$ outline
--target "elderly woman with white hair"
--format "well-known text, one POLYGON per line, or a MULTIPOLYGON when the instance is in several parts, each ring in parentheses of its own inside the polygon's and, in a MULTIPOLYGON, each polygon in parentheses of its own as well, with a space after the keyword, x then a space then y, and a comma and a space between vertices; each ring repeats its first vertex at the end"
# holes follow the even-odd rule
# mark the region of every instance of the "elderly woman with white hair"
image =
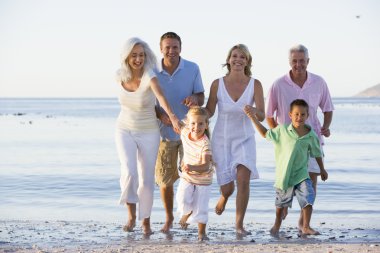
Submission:
POLYGON ((138 38, 131 38, 126 42, 121 54, 121 67, 117 72, 117 80, 120 86, 119 97, 119 102, 121 106, 121 111, 117 120, 116 133, 115 137, 117 150, 121 165, 121 175, 120 180, 121 194, 119 203, 123 205, 126 204, 128 211, 128 221, 124 228, 125 231, 132 232, 136 223, 136 204, 139 203, 138 210, 138 219, 143 221, 142 223, 143 233, 148 235, 152 233, 150 226, 150 217, 153 204, 153 198, 155 174, 155 165, 160 139, 160 135, 155 110, 156 98, 169 116, 171 122, 175 130, 179 132, 180 126, 180 122, 173 112, 162 92, 158 81, 153 71, 156 66, 156 59, 154 54, 147 43, 138 38))

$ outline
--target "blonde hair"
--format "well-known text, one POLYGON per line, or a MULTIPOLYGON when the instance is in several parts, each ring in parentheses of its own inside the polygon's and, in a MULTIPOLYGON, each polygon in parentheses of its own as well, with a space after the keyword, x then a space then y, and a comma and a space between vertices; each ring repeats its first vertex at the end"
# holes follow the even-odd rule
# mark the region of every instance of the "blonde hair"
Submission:
POLYGON ((247 46, 243 44, 238 44, 234 46, 229 50, 228 55, 226 59, 226 63, 222 65, 225 66, 227 66, 228 71, 227 75, 230 73, 231 69, 231 67, 229 63, 228 62, 232 54, 232 51, 236 49, 239 49, 245 56, 247 60, 247 66, 245 66, 244 72, 247 76, 251 77, 252 75, 251 69, 252 65, 252 57, 247 46))
MULTIPOLYGON (((186 116, 186 122, 188 122, 188 118, 192 115, 194 115, 205 116, 205 120, 208 126, 209 122, 209 116, 208 111, 204 108, 199 106, 195 106, 190 108, 186 116)), ((205 134, 209 139, 210 137, 210 132, 208 127, 206 130, 205 128, 205 134)))
POLYGON ((148 44, 144 41, 136 37, 133 37, 128 40, 125 43, 121 53, 120 58, 121 68, 117 70, 116 77, 117 82, 127 82, 131 79, 132 75, 131 67, 129 65, 127 61, 128 57, 130 56, 131 52, 136 45, 141 45, 143 48, 145 57, 143 69, 145 71, 143 72, 152 70, 156 68, 157 62, 156 58, 153 52, 150 48, 148 44))

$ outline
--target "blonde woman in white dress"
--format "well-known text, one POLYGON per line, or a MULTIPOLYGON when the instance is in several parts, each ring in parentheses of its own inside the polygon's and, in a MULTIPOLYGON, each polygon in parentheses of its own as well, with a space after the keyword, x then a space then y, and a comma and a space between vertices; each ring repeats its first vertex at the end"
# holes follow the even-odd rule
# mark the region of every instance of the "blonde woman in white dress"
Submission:
POLYGON ((236 198, 236 231, 237 235, 245 236, 251 233, 244 228, 243 222, 248 203, 250 190, 250 179, 260 178, 256 166, 256 152, 255 133, 254 128, 250 120, 243 110, 246 105, 253 106, 258 119, 262 122, 265 118, 264 111, 264 106, 263 89, 260 81, 251 77, 251 69, 252 57, 247 47, 241 43, 231 48, 228 54, 225 66, 227 66, 228 72, 224 77, 215 80, 211 85, 209 99, 206 107, 212 117, 218 105, 218 116, 211 140, 214 160, 216 164, 216 170, 217 180, 220 187, 221 196, 214 211, 219 215, 223 214, 228 199, 234 191, 236 182, 237 193, 236 198))

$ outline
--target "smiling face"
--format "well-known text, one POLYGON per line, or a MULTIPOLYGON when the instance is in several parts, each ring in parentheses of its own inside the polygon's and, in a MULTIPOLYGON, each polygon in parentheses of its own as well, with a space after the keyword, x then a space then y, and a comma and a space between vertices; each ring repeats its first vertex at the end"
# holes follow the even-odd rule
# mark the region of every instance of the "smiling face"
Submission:
POLYGON ((143 68, 145 60, 145 52, 143 46, 139 44, 138 44, 134 46, 131 52, 126 60, 126 62, 130 67, 133 70, 140 70, 143 68))
POLYGON ((231 53, 231 54, 228 60, 228 63, 232 72, 232 70, 239 71, 244 71, 244 70, 248 63, 248 60, 245 54, 239 49, 234 49, 231 53))
POLYGON ((294 105, 289 113, 289 116, 292 122, 293 127, 295 128, 299 128, 304 126, 306 121, 308 117, 308 111, 307 107, 298 105, 294 105))
POLYGON ((205 133, 205 131, 208 127, 207 116, 201 115, 197 115, 193 114, 188 116, 188 123, 190 131, 190 136, 192 140, 197 140, 201 138, 202 138, 205 133))
POLYGON ((291 53, 289 59, 289 63, 291 67, 291 71, 294 76, 302 76, 306 75, 306 72, 309 61, 309 59, 305 57, 305 53, 295 51, 291 53))
POLYGON ((166 38, 162 40, 160 44, 161 53, 163 54, 164 60, 165 61, 172 64, 177 64, 179 61, 181 51, 181 47, 180 43, 177 39, 173 38, 166 38))

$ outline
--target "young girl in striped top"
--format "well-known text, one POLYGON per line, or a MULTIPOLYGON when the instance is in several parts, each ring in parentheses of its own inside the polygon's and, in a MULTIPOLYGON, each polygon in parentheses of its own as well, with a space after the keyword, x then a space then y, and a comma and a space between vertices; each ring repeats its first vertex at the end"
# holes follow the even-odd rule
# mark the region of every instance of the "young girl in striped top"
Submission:
POLYGON ((180 224, 183 229, 186 229, 189 224, 187 222, 198 222, 198 239, 202 241, 209 239, 206 234, 206 226, 208 219, 208 207, 210 188, 212 182, 213 172, 211 146, 209 139, 208 122, 208 113, 204 108, 198 107, 192 107, 188 112, 185 120, 186 124, 181 130, 181 139, 184 153, 180 171, 180 181, 177 189, 176 198, 178 207, 177 211, 181 215, 180 224))

